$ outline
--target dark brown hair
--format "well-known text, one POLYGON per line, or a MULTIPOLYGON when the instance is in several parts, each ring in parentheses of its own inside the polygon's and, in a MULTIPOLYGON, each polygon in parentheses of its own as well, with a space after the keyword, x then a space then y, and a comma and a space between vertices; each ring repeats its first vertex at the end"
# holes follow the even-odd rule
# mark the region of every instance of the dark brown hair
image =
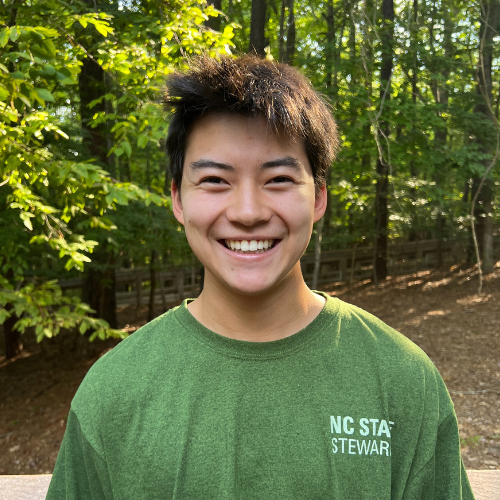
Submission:
POLYGON ((247 116, 258 115, 264 116, 275 133, 302 139, 313 173, 317 190, 325 183, 327 171, 336 155, 338 144, 337 128, 329 107, 321 95, 314 90, 308 80, 296 69, 288 65, 266 60, 250 55, 234 58, 227 56, 212 58, 205 55, 192 61, 187 72, 176 72, 168 76, 166 84, 165 105, 173 111, 166 143, 171 175, 176 185, 181 186, 184 160, 190 128, 197 118, 208 113, 235 113, 247 116))

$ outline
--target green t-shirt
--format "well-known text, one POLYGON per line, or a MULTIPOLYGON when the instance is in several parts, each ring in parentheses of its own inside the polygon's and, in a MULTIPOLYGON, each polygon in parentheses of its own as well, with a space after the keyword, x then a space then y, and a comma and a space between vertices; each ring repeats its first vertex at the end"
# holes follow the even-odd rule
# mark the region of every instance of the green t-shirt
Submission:
POLYGON ((319 499, 355 500, 374 499, 473 499, 460 454, 458 430, 453 406, 442 379, 431 361, 417 346, 365 311, 329 297, 323 311, 304 330, 281 340, 263 343, 245 342, 223 337, 203 327, 189 312, 186 303, 156 319, 118 345, 92 367, 73 400, 65 434, 47 499, 218 499, 319 499))

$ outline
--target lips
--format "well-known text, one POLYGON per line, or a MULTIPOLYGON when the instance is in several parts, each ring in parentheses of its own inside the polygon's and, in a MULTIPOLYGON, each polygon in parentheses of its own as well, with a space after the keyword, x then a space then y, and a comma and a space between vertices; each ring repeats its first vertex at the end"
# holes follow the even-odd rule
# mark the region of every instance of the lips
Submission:
POLYGON ((258 239, 248 240, 242 239, 232 240, 226 239, 222 240, 224 245, 230 250, 236 253, 249 254, 256 254, 263 253, 273 248, 277 241, 278 240, 272 239, 258 239))

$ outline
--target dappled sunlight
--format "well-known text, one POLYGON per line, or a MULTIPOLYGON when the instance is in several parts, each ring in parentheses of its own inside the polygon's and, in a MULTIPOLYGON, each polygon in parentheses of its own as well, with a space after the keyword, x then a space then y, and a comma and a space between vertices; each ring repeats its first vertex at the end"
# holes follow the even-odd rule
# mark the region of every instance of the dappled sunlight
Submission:
POLYGON ((427 314, 427 316, 443 316, 447 314, 449 314, 452 312, 449 310, 445 311, 441 310, 432 310, 434 311, 429 311, 427 314))
POLYGON ((445 278, 441 280, 433 282, 427 282, 423 287, 423 291, 424 291, 430 288, 436 288, 440 286, 448 285, 452 280, 451 276, 450 278, 445 278))
POLYGON ((477 304, 486 303, 492 299, 493 295, 492 294, 484 295, 480 295, 474 294, 476 295, 469 295, 465 297, 458 299, 457 300, 457 304, 464 305, 464 306, 469 305, 473 305, 477 304))

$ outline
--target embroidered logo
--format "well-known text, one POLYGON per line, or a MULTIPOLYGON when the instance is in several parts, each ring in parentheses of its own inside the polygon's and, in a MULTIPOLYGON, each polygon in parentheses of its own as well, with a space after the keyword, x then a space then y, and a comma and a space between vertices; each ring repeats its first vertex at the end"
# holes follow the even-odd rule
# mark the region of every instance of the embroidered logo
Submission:
POLYGON ((330 424, 331 434, 335 436, 331 440, 333 454, 366 455, 372 455, 391 456, 391 432, 394 422, 383 419, 369 418, 361 418, 357 420, 350 416, 342 416, 330 416, 330 424))

